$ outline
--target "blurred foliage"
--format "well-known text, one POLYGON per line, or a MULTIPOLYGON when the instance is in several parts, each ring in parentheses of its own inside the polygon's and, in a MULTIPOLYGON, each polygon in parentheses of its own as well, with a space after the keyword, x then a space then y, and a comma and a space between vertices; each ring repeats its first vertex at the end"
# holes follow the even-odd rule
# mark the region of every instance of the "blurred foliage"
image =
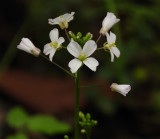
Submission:
POLYGON ((103 112, 103 114, 110 115, 114 115, 116 113, 117 107, 116 103, 110 98, 108 96, 106 99, 106 96, 105 98, 103 94, 99 93, 101 91, 97 88, 90 88, 86 90, 86 96, 88 99, 90 101, 95 105, 97 109, 103 112))
POLYGON ((25 134, 21 133, 17 133, 17 134, 10 136, 7 137, 7 139, 29 139, 25 134))
POLYGON ((16 108, 12 108, 8 114, 7 121, 10 126, 10 127, 15 128, 17 129, 22 127, 26 125, 27 122, 29 117, 25 110, 19 107, 14 107, 16 108))
POLYGON ((55 117, 40 115, 35 115, 37 116, 33 116, 29 118, 27 125, 27 129, 31 131, 38 132, 50 135, 56 134, 65 133, 70 131, 70 126, 67 124, 61 122, 54 118, 55 117))
POLYGON ((23 108, 19 107, 13 107, 8 114, 7 121, 9 126, 15 129, 19 132, 20 131, 26 131, 23 133, 19 133, 15 135, 8 137, 8 139, 18 139, 22 136, 24 139, 25 137, 25 135, 22 135, 27 131, 33 132, 40 133, 48 135, 51 135, 63 133, 69 132, 71 129, 69 125, 65 123, 59 121, 55 118, 50 116, 40 115, 34 115, 32 116, 27 114, 25 110, 23 108))

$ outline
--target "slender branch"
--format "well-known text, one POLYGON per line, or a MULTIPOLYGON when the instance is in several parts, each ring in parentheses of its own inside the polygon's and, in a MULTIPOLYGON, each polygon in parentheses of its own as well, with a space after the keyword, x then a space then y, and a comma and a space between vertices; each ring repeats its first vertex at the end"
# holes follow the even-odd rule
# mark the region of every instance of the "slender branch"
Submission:
POLYGON ((97 48, 96 50, 100 50, 104 49, 102 46, 101 48, 97 48))
POLYGON ((74 139, 79 139, 79 103, 80 89, 80 68, 76 73, 75 77, 76 85, 76 93, 75 108, 75 126, 74 135, 74 139))
POLYGON ((68 33, 66 28, 64 29, 67 37, 70 42, 71 40, 68 33))
POLYGON ((101 39, 102 35, 100 34, 96 42, 97 44, 100 39, 101 39))
POLYGON ((50 61, 47 57, 42 54, 39 55, 41 56, 52 63, 53 64, 65 72, 69 75, 75 78, 75 76, 71 73, 59 65, 53 61, 50 61))

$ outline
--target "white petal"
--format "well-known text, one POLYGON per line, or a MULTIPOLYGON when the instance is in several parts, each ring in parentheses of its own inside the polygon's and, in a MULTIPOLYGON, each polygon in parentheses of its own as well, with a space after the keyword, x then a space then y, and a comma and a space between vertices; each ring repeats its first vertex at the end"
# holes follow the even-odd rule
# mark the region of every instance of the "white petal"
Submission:
POLYGON ((83 49, 82 53, 86 54, 87 57, 91 55, 96 49, 97 48, 97 44, 94 42, 96 41, 90 40, 86 42, 83 48, 83 49))
POLYGON ((52 49, 52 47, 50 47, 50 43, 49 43, 45 45, 43 51, 44 54, 48 55, 52 49))
POLYGON ((121 19, 116 19, 115 22, 115 24, 119 22, 120 20, 121 19))
POLYGON ((66 40, 62 37, 60 37, 57 42, 58 42, 58 47, 57 48, 61 47, 59 46, 66 40))
POLYGON ((116 35, 110 31, 110 36, 109 33, 106 33, 107 39, 108 44, 112 44, 115 43, 116 39, 116 35))
POLYGON ((131 86, 129 85, 118 85, 117 83, 113 83, 110 87, 111 87, 111 90, 119 93, 125 96, 126 96, 127 93, 131 90, 131 86))
POLYGON ((53 47, 51 51, 50 52, 49 58, 51 62, 52 60, 54 55, 56 51, 57 50, 53 47))
POLYGON ((80 45, 76 42, 72 40, 67 47, 67 49, 71 55, 72 54, 74 57, 78 58, 78 56, 82 53, 82 49, 80 45))
POLYGON ((107 12, 107 16, 105 17, 110 18, 116 18, 116 17, 113 13, 109 12, 107 12))
POLYGON ((31 39, 26 38, 22 38, 20 45, 23 44, 31 49, 34 49, 35 48, 34 44, 29 40, 31 39))
POLYGON ((69 66, 72 73, 78 72, 76 71, 81 67, 82 63, 81 61, 77 59, 74 59, 70 61, 68 65, 69 66))
POLYGON ((107 15, 104 19, 102 23, 102 27, 100 31, 100 33, 104 35, 107 31, 108 32, 109 29, 116 23, 120 21, 120 19, 117 19, 115 15, 112 13, 107 12, 107 15))
POLYGON ((110 50, 111 58, 111 62, 114 62, 114 56, 113 52, 109 49, 110 50))
POLYGON ((58 17, 54 19, 48 19, 48 23, 52 25, 58 24, 63 20, 59 17, 58 17))
POLYGON ((111 50, 113 54, 118 58, 120 56, 120 52, 118 48, 114 46, 110 48, 110 52, 111 50))
POLYGON ((59 34, 58 29, 56 28, 52 30, 51 30, 49 35, 52 42, 56 42, 58 40, 59 34))
POLYGON ((83 61, 84 64, 89 67, 92 71, 96 71, 96 69, 99 64, 99 62, 94 58, 90 57, 86 59, 83 61))
POLYGON ((31 49, 27 47, 23 44, 21 44, 17 46, 17 48, 24 51, 28 53, 31 53, 31 49))
POLYGON ((74 17, 72 16, 76 13, 75 12, 71 12, 71 14, 67 14, 69 13, 63 15, 63 19, 67 21, 67 22, 71 22, 69 21, 73 20, 74 17))

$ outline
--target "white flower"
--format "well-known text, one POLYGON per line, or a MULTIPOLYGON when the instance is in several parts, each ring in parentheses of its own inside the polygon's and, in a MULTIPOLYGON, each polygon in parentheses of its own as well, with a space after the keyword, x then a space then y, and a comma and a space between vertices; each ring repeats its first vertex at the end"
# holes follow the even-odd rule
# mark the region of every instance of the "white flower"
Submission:
POLYGON ((107 33, 111 27, 115 24, 121 20, 119 19, 117 19, 115 15, 113 13, 107 12, 107 14, 102 23, 102 27, 100 31, 101 34, 104 35, 105 35, 106 31, 107 33))
POLYGON ((125 95, 131 90, 131 86, 129 85, 119 85, 116 83, 112 83, 111 87, 110 85, 111 90, 119 93, 123 95, 123 96, 127 96, 125 95))
POLYGON ((75 12, 71 12, 71 14, 67 13, 58 17, 54 19, 48 19, 48 23, 52 25, 58 24, 59 25, 61 29, 68 28, 68 24, 72 19, 73 21, 74 16, 72 16, 76 13, 75 12))
POLYGON ((65 41, 63 37, 57 38, 59 37, 59 33, 57 28, 56 28, 52 30, 51 30, 49 35, 51 42, 45 45, 44 48, 43 52, 46 56, 47 55, 49 54, 49 58, 51 62, 52 60, 52 59, 57 49, 60 48, 61 44, 65 41))
POLYGON ((110 31, 110 36, 108 32, 106 34, 107 39, 107 43, 105 43, 103 48, 105 49, 103 50, 109 49, 111 56, 111 62, 115 61, 114 60, 114 55, 118 58, 120 56, 120 52, 118 48, 116 47, 115 43, 116 39, 116 35, 110 31))
POLYGON ((91 40, 87 41, 84 46, 82 50, 81 46, 78 43, 73 40, 72 40, 67 47, 67 51, 68 50, 70 54, 72 54, 75 58, 69 62, 69 66, 72 73, 74 73, 81 67, 83 63, 87 66, 93 71, 96 71, 97 66, 99 65, 98 61, 94 58, 92 57, 88 57, 96 50, 97 46, 98 45, 94 42, 96 41, 91 40))
POLYGON ((21 42, 20 43, 17 47, 19 49, 31 54, 35 56, 39 56, 39 55, 41 51, 39 48, 35 47, 33 43, 27 38, 22 38, 21 42))

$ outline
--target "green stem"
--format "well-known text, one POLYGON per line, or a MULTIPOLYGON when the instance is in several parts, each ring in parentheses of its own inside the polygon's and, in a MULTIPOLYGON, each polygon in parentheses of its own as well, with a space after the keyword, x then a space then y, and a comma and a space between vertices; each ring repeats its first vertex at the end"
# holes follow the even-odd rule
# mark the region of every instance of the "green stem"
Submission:
POLYGON ((68 33, 66 28, 64 29, 67 37, 70 42, 71 40, 68 33))
POLYGON ((97 48, 96 50, 100 50, 104 49, 102 46, 101 48, 97 48))
POLYGON ((80 69, 76 72, 75 76, 76 86, 76 93, 75 108, 75 126, 74 135, 74 139, 79 139, 79 103, 80 89, 80 69))
POLYGON ((66 70, 62 67, 53 61, 50 61, 47 57, 42 54, 39 55, 41 56, 52 63, 53 64, 65 72, 71 76, 75 78, 75 76, 73 74, 66 70))

